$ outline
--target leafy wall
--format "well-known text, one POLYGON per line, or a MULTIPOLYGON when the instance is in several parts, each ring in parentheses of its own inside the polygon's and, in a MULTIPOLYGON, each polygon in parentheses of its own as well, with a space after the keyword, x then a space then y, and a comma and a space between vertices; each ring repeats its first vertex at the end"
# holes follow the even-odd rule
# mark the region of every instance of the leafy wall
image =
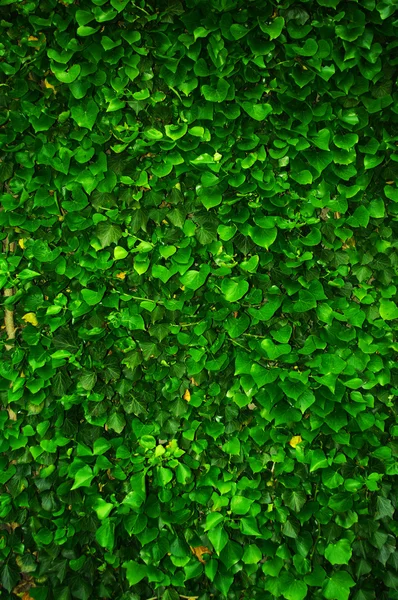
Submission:
POLYGON ((397 270, 398 13, 395 0, 257 0, 110 0, 0 0, 0 179, 2 187, 0 282, 3 287, 0 380, 0 577, 2 597, 44 600, 130 600, 198 598, 262 599, 394 600, 398 598, 397 501, 397 270))

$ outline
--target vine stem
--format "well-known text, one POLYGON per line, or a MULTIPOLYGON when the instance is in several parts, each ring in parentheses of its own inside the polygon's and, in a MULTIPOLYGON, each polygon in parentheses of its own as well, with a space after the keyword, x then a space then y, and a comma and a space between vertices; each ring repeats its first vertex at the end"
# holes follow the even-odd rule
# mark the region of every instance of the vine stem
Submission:
POLYGON ((317 544, 321 536, 321 527, 319 521, 317 521, 318 533, 313 546, 312 550, 310 554, 310 559, 312 560, 313 557, 316 549, 317 544))
MULTIPOLYGON (((14 315, 14 311, 7 308, 5 308, 4 321, 7 337, 8 340, 15 340, 15 330, 14 315)), ((7 236, 3 243, 3 252, 9 252, 7 251, 13 252, 15 248, 15 243, 13 242, 9 244, 7 236)), ((5 298, 11 298, 14 294, 14 288, 5 288, 3 294, 5 298)), ((9 344, 5 345, 6 350, 10 350, 13 346, 9 344)))

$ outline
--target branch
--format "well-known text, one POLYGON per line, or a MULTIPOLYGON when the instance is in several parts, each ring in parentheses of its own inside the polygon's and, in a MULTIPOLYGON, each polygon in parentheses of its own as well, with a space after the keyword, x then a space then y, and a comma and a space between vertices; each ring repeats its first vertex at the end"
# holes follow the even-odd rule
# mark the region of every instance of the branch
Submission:
MULTIPOLYGON (((15 336, 14 311, 9 309, 5 308, 5 312, 4 321, 7 337, 8 340, 14 340, 15 336)), ((15 248, 15 243, 13 242, 9 244, 8 241, 8 236, 3 242, 3 248, 4 252, 8 251, 13 252, 15 248)), ((5 288, 3 293, 4 297, 8 298, 14 296, 14 288, 5 288)), ((6 344, 5 346, 6 350, 10 350, 12 347, 12 345, 6 344)))

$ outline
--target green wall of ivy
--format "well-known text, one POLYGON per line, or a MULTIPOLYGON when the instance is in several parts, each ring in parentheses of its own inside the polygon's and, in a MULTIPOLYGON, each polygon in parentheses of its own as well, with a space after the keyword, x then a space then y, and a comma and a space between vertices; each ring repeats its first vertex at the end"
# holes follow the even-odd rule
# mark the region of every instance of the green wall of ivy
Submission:
POLYGON ((0 0, 0 140, 1 224, 0 447, 0 598, 31 600, 178 600, 182 598, 248 600, 398 600, 397 501, 397 411, 398 153, 398 4, 393 0, 0 0))

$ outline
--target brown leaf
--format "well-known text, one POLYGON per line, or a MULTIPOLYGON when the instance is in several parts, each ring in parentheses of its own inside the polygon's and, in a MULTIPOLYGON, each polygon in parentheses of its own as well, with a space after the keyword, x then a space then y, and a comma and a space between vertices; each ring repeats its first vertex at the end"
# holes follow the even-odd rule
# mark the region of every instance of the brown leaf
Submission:
POLYGON ((190 547, 190 548, 192 552, 198 559, 202 564, 205 564, 205 562, 202 557, 203 557, 203 554, 212 554, 211 550, 204 546, 200 546, 196 547, 190 547))

